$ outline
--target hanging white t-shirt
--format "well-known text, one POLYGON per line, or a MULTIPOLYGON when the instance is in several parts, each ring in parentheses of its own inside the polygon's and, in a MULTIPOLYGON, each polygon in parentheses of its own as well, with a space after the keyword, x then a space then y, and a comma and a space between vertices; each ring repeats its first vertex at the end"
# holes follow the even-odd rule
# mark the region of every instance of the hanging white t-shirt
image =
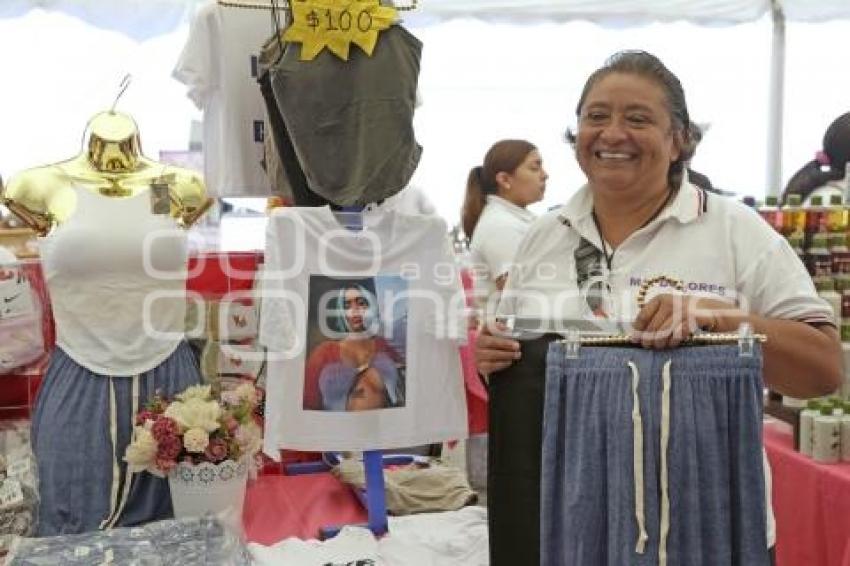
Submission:
POLYGON ((464 298, 456 263, 448 245, 445 222, 437 216, 408 215, 380 208, 362 213, 364 229, 356 232, 343 227, 329 207, 283 208, 275 210, 268 223, 261 311, 260 340, 269 350, 264 451, 276 459, 280 448, 326 451, 395 448, 467 437, 466 408, 458 346, 465 336, 464 298), (356 340, 369 340, 373 355, 355 364, 342 354, 356 340), (355 317, 342 306, 354 292, 364 309, 355 317), (366 410, 356 410, 373 401, 380 404, 366 410))
POLYGON ((209 195, 216 197, 265 197, 271 194, 269 180, 263 168, 265 125, 265 107, 257 80, 258 56, 262 45, 272 32, 270 10, 255 10, 224 7, 213 1, 200 8, 192 21, 189 37, 173 72, 173 77, 188 87, 188 96, 204 114, 203 124, 204 176, 209 195))

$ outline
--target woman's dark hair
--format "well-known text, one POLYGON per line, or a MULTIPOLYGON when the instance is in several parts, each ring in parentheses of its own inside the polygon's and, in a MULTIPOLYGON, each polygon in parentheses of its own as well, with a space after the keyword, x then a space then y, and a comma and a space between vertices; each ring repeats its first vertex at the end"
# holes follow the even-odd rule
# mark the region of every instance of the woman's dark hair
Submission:
POLYGON ((807 163, 796 172, 789 181, 783 194, 783 201, 791 194, 799 194, 804 201, 816 188, 830 181, 842 179, 845 175, 845 168, 850 156, 850 111, 835 119, 827 129, 823 137, 822 146, 823 151, 819 153, 818 157, 807 163))
MULTIPOLYGON (((678 188, 682 179, 682 173, 688 161, 693 157, 696 145, 692 135, 692 129, 683 88, 678 78, 655 56, 647 52, 638 50, 628 50, 618 52, 609 57, 604 64, 590 75, 584 86, 576 108, 576 116, 580 117, 582 107, 592 87, 603 78, 615 73, 633 74, 649 80, 658 85, 664 93, 673 128, 679 135, 681 140, 680 153, 678 159, 671 164, 668 171, 668 185, 673 188, 678 188)), ((568 129, 566 137, 570 144, 575 145, 576 134, 568 129)))
POLYGON ((355 290, 365 299, 373 316, 378 317, 378 308, 374 283, 372 279, 368 279, 355 282, 353 281, 341 286, 335 291, 331 291, 334 295, 331 300, 328 315, 328 328, 334 332, 342 334, 348 333, 352 331, 348 324, 346 316, 347 310, 345 307, 345 293, 350 290, 355 290))
POLYGON ((465 198, 461 213, 463 231, 470 240, 486 202, 485 195, 497 193, 496 175, 501 172, 505 172, 513 174, 531 152, 538 148, 526 140, 507 139, 496 142, 487 152, 484 158, 483 164, 472 168, 468 176, 465 198))

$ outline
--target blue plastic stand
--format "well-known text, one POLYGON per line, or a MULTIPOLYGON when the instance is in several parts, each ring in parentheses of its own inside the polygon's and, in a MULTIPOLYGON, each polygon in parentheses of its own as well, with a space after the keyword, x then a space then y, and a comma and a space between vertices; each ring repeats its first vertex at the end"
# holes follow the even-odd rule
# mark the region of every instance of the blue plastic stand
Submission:
POLYGON ((368 522, 369 529, 377 536, 388 533, 388 521, 386 508, 385 487, 382 455, 380 451, 371 450, 363 453, 366 482, 366 491, 368 522))
MULTIPOLYGON (((383 469, 384 465, 407 464, 415 460, 410 455, 391 455, 386 457, 378 450, 363 451, 363 462, 365 471, 366 487, 363 491, 358 490, 357 495, 367 511, 368 523, 355 525, 370 529, 375 536, 382 536, 388 532, 388 522, 386 506, 385 487, 383 469)), ((331 467, 326 461, 289 464, 283 471, 288 475, 297 475, 328 472, 331 467)), ((325 540, 338 534, 344 525, 325 526, 320 529, 320 539, 325 540)), ((325 456, 329 462, 336 463, 337 455, 330 453, 325 456)))

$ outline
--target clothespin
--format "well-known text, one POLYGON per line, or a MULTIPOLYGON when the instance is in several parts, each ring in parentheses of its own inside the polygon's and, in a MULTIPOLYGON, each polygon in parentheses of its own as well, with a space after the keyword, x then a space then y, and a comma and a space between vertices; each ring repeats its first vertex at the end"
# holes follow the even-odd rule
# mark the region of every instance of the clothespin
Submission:
POLYGON ((752 357, 754 350, 754 343, 755 339, 753 333, 751 325, 746 322, 742 322, 739 327, 738 334, 738 339, 739 353, 740 357, 752 357))
POLYGON ((565 344, 565 358, 573 360, 578 359, 581 345, 581 336, 580 331, 576 328, 569 328, 566 333, 564 342, 565 344))

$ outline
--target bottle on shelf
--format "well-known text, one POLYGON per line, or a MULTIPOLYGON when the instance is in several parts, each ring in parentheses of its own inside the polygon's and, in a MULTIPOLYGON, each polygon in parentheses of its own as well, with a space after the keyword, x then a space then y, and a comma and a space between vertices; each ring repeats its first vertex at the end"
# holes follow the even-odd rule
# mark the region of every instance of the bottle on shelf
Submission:
POLYGON ((757 209, 760 216, 772 227, 779 232, 783 232, 782 213, 779 207, 778 197, 774 195, 766 196, 764 203, 757 209))
POLYGON ((827 217, 827 230, 831 233, 845 233, 850 223, 850 216, 841 196, 837 194, 832 194, 829 201, 827 217))
POLYGON ((844 402, 842 398, 835 396, 827 398, 827 402, 833 407, 833 416, 843 416, 844 412, 844 402))
POLYGON ((811 234, 811 242, 805 253, 806 260, 805 263, 811 277, 831 277, 832 273, 832 256, 827 246, 828 236, 826 232, 818 232, 811 234))
POLYGON ((805 209, 805 232, 808 234, 813 234, 821 232, 827 232, 828 218, 829 209, 824 204, 823 197, 819 195, 811 197, 810 204, 805 209))
POLYGON ((845 164, 845 175, 843 181, 843 192, 844 202, 850 204, 850 159, 845 164))
POLYGON ((822 298, 828 303, 832 309, 835 319, 836 327, 840 329, 842 321, 842 295, 836 291, 834 278, 827 275, 825 276, 818 276, 814 277, 814 282, 817 293, 822 298))
POLYGON ((850 462, 850 402, 845 402, 843 408, 843 414, 840 419, 841 451, 841 461, 846 462, 850 462))
POLYGON ((823 463, 837 463, 840 459, 841 437, 841 425, 839 417, 833 415, 833 407, 830 405, 822 405, 820 409, 820 415, 814 417, 813 432, 812 452, 814 460, 823 463))
POLYGON ((796 233, 804 233, 806 226, 806 211, 802 206, 802 201, 800 195, 792 194, 787 197, 786 204, 781 208, 783 232, 786 236, 796 233))
POLYGON ((806 405, 806 408, 800 412, 799 419, 799 451, 806 456, 812 457, 813 427, 815 417, 820 414, 820 409, 821 403, 817 400, 809 400, 806 405))
POLYGON ((846 289, 841 292, 842 302, 842 306, 840 330, 841 338, 842 342, 850 342, 850 289, 846 289))
POLYGON ((850 273, 839 273, 833 275, 834 286, 836 291, 841 295, 846 290, 850 290, 850 273))
POLYGON ((830 253, 832 266, 832 274, 836 278, 843 274, 850 274, 850 250, 846 243, 846 232, 830 232, 828 235, 828 248, 830 253))
POLYGON ((808 268, 806 253, 804 247, 804 234, 801 232, 794 232, 786 236, 788 243, 802 263, 808 268))

